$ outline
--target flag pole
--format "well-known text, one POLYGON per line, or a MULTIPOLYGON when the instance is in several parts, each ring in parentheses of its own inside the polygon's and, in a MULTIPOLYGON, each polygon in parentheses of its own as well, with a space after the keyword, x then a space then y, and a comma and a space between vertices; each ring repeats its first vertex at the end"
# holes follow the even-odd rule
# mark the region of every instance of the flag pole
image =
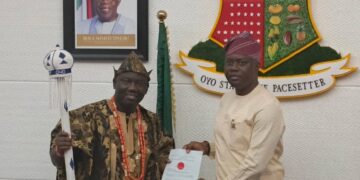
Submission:
POLYGON ((157 80, 158 84, 157 93, 157 114, 159 117, 161 123, 161 127, 165 135, 172 137, 173 135, 173 128, 175 120, 174 118, 175 116, 174 100, 175 100, 173 92, 171 72, 171 68, 168 41, 167 33, 167 29, 165 26, 164 20, 167 18, 167 14, 164 10, 160 10, 157 14, 159 21, 159 30, 157 52, 157 80))

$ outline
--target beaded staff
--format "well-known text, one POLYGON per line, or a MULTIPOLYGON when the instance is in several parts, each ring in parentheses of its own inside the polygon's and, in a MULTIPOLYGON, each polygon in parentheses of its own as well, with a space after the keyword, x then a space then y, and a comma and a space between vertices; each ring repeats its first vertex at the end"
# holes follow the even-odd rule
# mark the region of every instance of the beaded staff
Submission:
MULTIPOLYGON (((57 45, 56 49, 49 52, 46 56, 43 62, 45 67, 49 72, 49 87, 50 108, 59 107, 60 111, 62 130, 66 132, 71 136, 71 133, 68 108, 71 102, 71 84, 72 80, 71 69, 73 65, 73 59, 72 55, 68 52, 62 49, 57 45)), ((75 180, 74 164, 73 151, 72 147, 64 153, 66 172, 66 180, 75 180)))

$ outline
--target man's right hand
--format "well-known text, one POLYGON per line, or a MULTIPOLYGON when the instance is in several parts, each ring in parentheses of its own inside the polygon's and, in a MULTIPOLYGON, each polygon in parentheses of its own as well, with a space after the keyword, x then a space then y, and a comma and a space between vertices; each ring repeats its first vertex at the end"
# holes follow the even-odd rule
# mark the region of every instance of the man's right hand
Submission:
POLYGON ((63 157, 65 151, 69 150, 71 148, 72 144, 72 140, 69 135, 69 134, 63 131, 56 136, 54 141, 55 145, 55 149, 54 149, 57 156, 63 157))
POLYGON ((210 151, 210 147, 208 142, 206 141, 201 142, 191 141, 191 142, 183 146, 183 149, 187 149, 186 150, 189 154, 190 150, 195 150, 202 151, 204 155, 209 155, 210 151))

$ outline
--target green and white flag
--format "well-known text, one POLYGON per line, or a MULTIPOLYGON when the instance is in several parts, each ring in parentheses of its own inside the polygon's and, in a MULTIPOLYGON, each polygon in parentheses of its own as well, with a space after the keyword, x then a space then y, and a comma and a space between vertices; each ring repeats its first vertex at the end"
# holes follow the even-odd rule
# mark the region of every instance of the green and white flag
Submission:
POLYGON ((160 21, 159 26, 158 46, 157 63, 157 79, 158 83, 157 100, 157 113, 160 119, 162 129, 165 135, 173 137, 173 120, 175 115, 173 114, 174 110, 173 103, 174 100, 172 84, 170 64, 170 58, 169 54, 167 34, 167 30, 163 21, 160 21))

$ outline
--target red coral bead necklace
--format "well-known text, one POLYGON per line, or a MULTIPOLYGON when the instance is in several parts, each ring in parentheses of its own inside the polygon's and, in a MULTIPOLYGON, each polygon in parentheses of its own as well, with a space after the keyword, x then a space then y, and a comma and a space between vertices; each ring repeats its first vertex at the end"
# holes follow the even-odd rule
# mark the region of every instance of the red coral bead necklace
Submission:
POLYGON ((141 167, 141 173, 139 177, 137 178, 130 175, 129 165, 129 161, 127 156, 127 152, 125 139, 123 131, 123 129, 121 126, 121 118, 120 113, 117 109, 117 107, 115 101, 115 97, 113 96, 110 101, 109 105, 111 110, 112 110, 115 120, 121 145, 122 161, 122 165, 124 170, 125 176, 126 179, 135 180, 143 180, 145 175, 145 162, 146 152, 145 150, 146 148, 144 136, 144 128, 142 124, 142 118, 139 106, 136 107, 137 115, 137 122, 139 134, 138 137, 140 145, 140 149, 141 167))

